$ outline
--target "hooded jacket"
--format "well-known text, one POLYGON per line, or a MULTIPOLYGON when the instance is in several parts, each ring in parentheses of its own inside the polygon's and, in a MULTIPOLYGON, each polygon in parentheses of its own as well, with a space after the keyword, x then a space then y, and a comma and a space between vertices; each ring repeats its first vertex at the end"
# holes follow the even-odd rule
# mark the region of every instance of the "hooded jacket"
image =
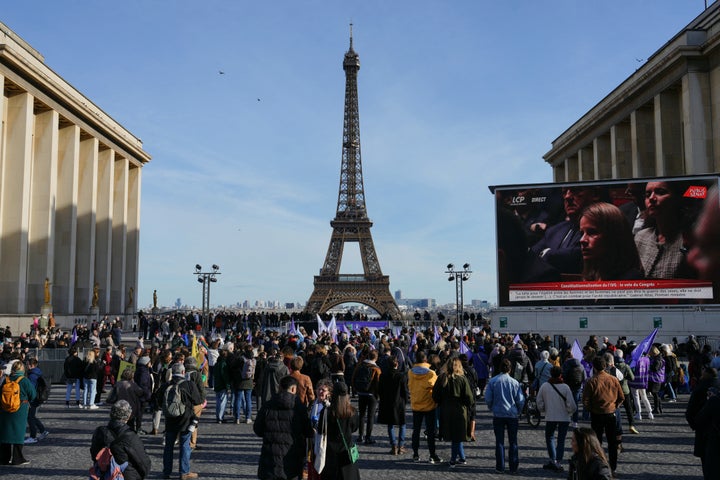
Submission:
POLYGON ((408 389, 410 394, 411 408, 413 411, 424 412, 430 411, 435 409, 437 405, 432 397, 432 393, 433 387, 437 379, 437 375, 430 367, 430 363, 416 363, 408 373, 408 389))

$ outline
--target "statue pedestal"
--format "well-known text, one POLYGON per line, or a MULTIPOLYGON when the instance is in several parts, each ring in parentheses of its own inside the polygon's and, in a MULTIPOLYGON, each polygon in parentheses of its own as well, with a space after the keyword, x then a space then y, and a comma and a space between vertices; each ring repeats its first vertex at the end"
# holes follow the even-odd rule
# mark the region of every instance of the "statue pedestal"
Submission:
POLYGON ((157 307, 153 307, 151 311, 152 315, 158 315, 159 313, 159 308, 157 307))
POLYGON ((95 306, 91 306, 89 311, 88 318, 88 322, 97 321, 99 321, 99 307, 95 306))
POLYGON ((51 304, 50 304, 45 303, 41 308, 41 317, 45 317, 46 318, 48 317, 50 313, 53 313, 53 308, 51 304))

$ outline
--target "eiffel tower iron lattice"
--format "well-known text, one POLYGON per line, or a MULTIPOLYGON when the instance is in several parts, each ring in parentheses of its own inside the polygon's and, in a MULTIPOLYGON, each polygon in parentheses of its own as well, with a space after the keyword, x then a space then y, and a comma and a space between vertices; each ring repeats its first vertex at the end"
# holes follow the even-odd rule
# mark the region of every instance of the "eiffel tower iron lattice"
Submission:
POLYGON ((344 57, 343 66, 346 75, 342 159, 337 209, 335 218, 331 223, 333 230, 325 261, 319 275, 314 277, 314 289, 307 304, 305 311, 309 313, 323 313, 337 305, 345 303, 358 303, 366 305, 374 309, 379 313, 396 319, 400 317, 400 312, 389 288, 389 277, 382 273, 370 230, 373 224, 367 215, 363 183, 360 144, 357 75, 360 67, 359 56, 353 49, 351 24, 350 46, 344 57), (339 274, 344 247, 347 242, 358 243, 364 274, 339 274))

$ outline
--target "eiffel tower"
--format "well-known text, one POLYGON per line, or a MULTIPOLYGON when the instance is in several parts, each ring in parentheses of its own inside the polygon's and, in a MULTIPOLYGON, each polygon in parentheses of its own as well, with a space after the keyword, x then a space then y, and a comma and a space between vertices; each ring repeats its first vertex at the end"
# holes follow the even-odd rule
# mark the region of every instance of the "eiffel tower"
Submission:
POLYGON ((342 160, 337 210, 335 218, 331 223, 333 230, 325 261, 319 275, 314 277, 314 289, 304 311, 310 313, 323 313, 336 305, 353 302, 367 305, 383 315, 399 319, 400 313, 396 303, 389 290, 389 277, 382 274, 370 230, 373 224, 367 215, 363 183, 360 147, 357 75, 360 67, 359 56, 353 49, 351 24, 350 37, 350 46, 344 57, 343 66, 346 76, 342 160), (344 247, 347 242, 358 242, 364 274, 339 274, 344 247))

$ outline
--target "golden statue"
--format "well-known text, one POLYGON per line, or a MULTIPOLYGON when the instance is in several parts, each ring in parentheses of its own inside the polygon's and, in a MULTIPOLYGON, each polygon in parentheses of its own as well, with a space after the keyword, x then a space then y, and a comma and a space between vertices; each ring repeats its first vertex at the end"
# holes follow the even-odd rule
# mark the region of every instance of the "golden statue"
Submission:
POLYGON ((44 282, 44 303, 45 305, 49 305, 51 300, 50 295, 50 286, 51 284, 48 277, 47 279, 47 276, 44 282))
POLYGON ((157 308, 157 290, 154 290, 153 295, 153 302, 154 308, 157 308))
POLYGON ((93 291, 91 307, 97 308, 98 307, 99 293, 99 283, 95 282, 93 289, 93 291))
POLYGON ((128 297, 127 308, 129 308, 133 306, 134 300, 134 288, 131 286, 129 289, 128 293, 128 297))

